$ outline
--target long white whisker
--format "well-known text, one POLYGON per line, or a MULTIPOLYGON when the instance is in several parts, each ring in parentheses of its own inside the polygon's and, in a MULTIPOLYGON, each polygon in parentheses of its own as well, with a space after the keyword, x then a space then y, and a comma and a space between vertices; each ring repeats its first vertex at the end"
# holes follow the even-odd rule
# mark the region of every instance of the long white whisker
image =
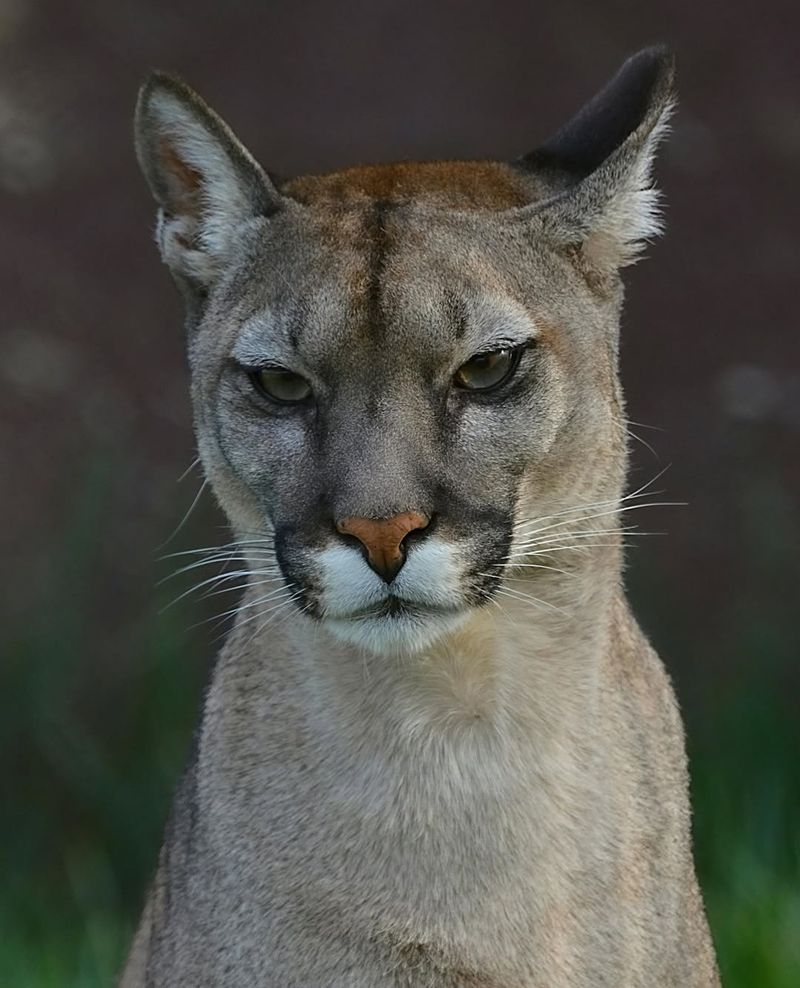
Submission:
POLYGON ((512 545, 512 553, 523 551, 530 554, 539 546, 546 547, 557 541, 576 541, 606 535, 621 535, 620 544, 628 546, 632 544, 627 541, 628 538, 635 538, 661 537, 667 534, 666 532, 645 532, 632 529, 626 529, 619 532, 615 530, 580 533, 566 531, 559 534, 557 538, 550 537, 545 540, 532 540, 512 545))
MULTIPOLYGON (((545 564, 529 563, 524 564, 517 564, 529 568, 534 568, 549 571, 570 577, 576 577, 575 573, 545 564)), ((509 578, 506 571, 500 574, 495 574, 487 572, 483 572, 476 575, 491 579, 505 579, 509 578)), ((512 577, 519 580, 522 577, 512 577)))
POLYGON ((656 534, 654 533, 640 533, 633 529, 620 530, 615 528, 607 530, 596 530, 581 532, 563 531, 555 534, 551 534, 544 538, 536 538, 517 543, 511 547, 515 550, 543 546, 557 542, 562 542, 568 540, 582 540, 606 535, 610 536, 619 534, 623 535, 656 534))
POLYGON ((195 467, 199 465, 201 461, 199 456, 197 456, 180 476, 177 480, 176 483, 180 484, 195 467))
POLYGON ((283 579, 283 575, 280 571, 270 570, 253 570, 248 572, 253 576, 264 576, 264 579, 254 581, 249 580, 236 586, 229 586, 216 590, 206 592, 202 597, 206 598, 225 593, 233 593, 250 588, 254 588, 266 585, 283 579))
POLYGON ((233 615, 237 615, 253 608, 259 607, 263 604, 279 596, 290 588, 284 584, 251 601, 244 602, 239 604, 235 607, 218 615, 219 618, 225 618, 233 615))
POLYGON ((562 608, 534 596, 515 589, 504 586, 498 588, 496 592, 499 594, 508 596, 513 599, 525 601, 545 608, 553 610, 563 615, 568 614, 562 608))
MULTIPOLYGON (((685 506, 686 502, 652 502, 632 504, 619 504, 608 510, 595 513, 586 516, 580 520, 588 520, 622 514, 623 513, 648 507, 662 507, 685 506)), ((575 519, 567 519, 524 533, 526 535, 530 535, 571 524, 575 519)), ((533 523, 527 523, 520 526, 515 530, 522 532, 533 523)))
POLYGON ((219 583, 238 578, 249 574, 250 570, 245 569, 235 571, 218 573, 211 577, 193 585, 176 597, 165 606, 160 613, 173 606, 191 594, 200 590, 207 585, 219 583))
POLYGON ((588 544, 584 543, 580 545, 570 544, 558 546, 550 546, 539 549, 531 549, 511 554, 508 558, 509 560, 519 556, 544 555, 551 554, 557 551, 568 551, 583 552, 589 549, 596 548, 621 548, 621 543, 594 543, 588 544))
POLYGON ((531 521, 516 523, 515 528, 524 527, 552 519, 598 508, 617 507, 626 501, 640 497, 649 496, 643 492, 632 492, 631 494, 618 498, 606 499, 594 502, 585 502, 540 518, 529 520, 531 521))
MULTIPOLYGON (((573 579, 578 575, 574 572, 547 565, 531 563, 514 563, 511 568, 535 568, 548 570, 573 579)), ((503 579, 523 579, 528 580, 531 578, 529 575, 515 576, 505 573, 503 579)))
POLYGON ((530 545, 547 544, 548 542, 563 541, 566 537, 583 538, 589 538, 598 535, 612 535, 620 533, 620 529, 616 528, 615 529, 597 530, 578 530, 573 532, 565 531, 532 538, 518 544, 521 545, 530 545))
POLYGON ((635 426, 639 428, 643 428, 661 432, 665 434, 667 430, 661 427, 656 426, 643 423, 635 421, 628 419, 624 420, 627 424, 635 426))
MULTIPOLYGON (((525 565, 526 567, 547 570, 563 575, 573 577, 576 575, 572 572, 545 564, 537 563, 527 563, 519 565, 525 565)), ((481 575, 489 576, 489 574, 483 574, 481 575)))
MULTIPOLYGON (((244 564, 249 556, 258 562, 267 562, 275 557, 274 551, 263 550, 248 550, 241 552, 231 549, 226 549, 219 551, 211 551, 200 553, 201 557, 175 570, 172 575, 218 562, 227 562, 239 558, 244 564)), ((175 556, 195 556, 199 554, 194 551, 185 551, 166 558, 175 558, 175 556)))
POLYGON ((626 427, 624 431, 630 437, 638 442, 648 450, 656 459, 660 459, 659 455, 652 445, 632 431, 631 429, 626 427))
MULTIPOLYGON (((686 501, 649 501, 636 504, 625 504, 621 501, 606 501, 591 506, 595 508, 607 508, 608 510, 596 512, 590 515, 586 515, 581 519, 574 519, 568 518, 534 530, 544 532, 551 528, 557 528, 561 525, 569 525, 574 520, 588 521, 593 518, 604 518, 608 515, 620 514, 625 511, 633 511, 634 509, 647 508, 684 507, 686 501)), ((516 526, 516 530, 521 531, 538 522, 525 522, 524 524, 516 526)), ((572 514, 575 512, 564 512, 564 514, 572 514)), ((548 519, 544 518, 536 521, 545 521, 548 519)), ((556 515, 550 515, 551 519, 556 515)))
MULTIPOLYGON (((278 612, 272 616, 277 616, 280 612, 282 608, 286 607, 299 594, 282 600, 277 604, 270 608, 264 613, 269 613, 273 611, 278 612)), ((237 629, 256 620, 262 616, 260 612, 250 616, 241 622, 236 618, 235 626, 237 629)), ((245 647, 249 646, 259 632, 269 624, 272 618, 268 618, 261 626, 257 627, 254 633, 248 640, 245 647)), ((229 632, 225 631, 216 638, 215 642, 220 640, 226 636, 229 632)), ((220 621, 218 624, 224 622, 220 621)))
MULTIPOLYGON (((283 585, 258 600, 240 604, 219 614, 214 615, 199 622, 194 627, 213 622, 215 627, 226 622, 228 618, 233 617, 239 626, 246 624, 259 616, 263 612, 257 611, 242 621, 238 620, 239 615, 251 607, 280 599, 283 595, 291 592, 290 588, 283 585)), ((273 608, 268 608, 266 614, 273 608)))
POLYGON ((166 554, 159 558, 167 559, 190 555, 198 555, 209 553, 220 552, 244 546, 252 546, 267 550, 274 552, 270 539, 254 539, 252 540, 237 541, 221 545, 197 548, 166 554))
POLYGON ((161 585, 181 575, 213 564, 228 565, 234 562, 239 563, 243 568, 247 565, 247 560, 240 556, 235 554, 221 555, 208 560, 198 561, 179 568, 159 580, 157 585, 161 585))
POLYGON ((515 528, 523 528, 538 524, 544 521, 585 510, 592 510, 596 508, 609 507, 613 505, 622 504, 627 501, 644 496, 646 492, 672 465, 668 464, 645 484, 634 491, 622 497, 576 505, 544 517, 516 524, 515 528))
MULTIPOLYGON (((303 590, 298 591, 267 610, 265 613, 280 612, 283 608, 287 608, 295 600, 302 596, 303 590)), ((248 647, 252 642, 279 614, 273 613, 273 616, 258 626, 253 634, 247 642, 248 647)), ((241 627, 257 619, 262 614, 256 614, 246 619, 242 622, 237 622, 237 627, 241 627)))
POLYGON ((208 485, 208 479, 204 478, 195 496, 188 509, 179 523, 165 541, 159 546, 159 550, 170 543, 183 528, 197 505, 205 489, 208 485))

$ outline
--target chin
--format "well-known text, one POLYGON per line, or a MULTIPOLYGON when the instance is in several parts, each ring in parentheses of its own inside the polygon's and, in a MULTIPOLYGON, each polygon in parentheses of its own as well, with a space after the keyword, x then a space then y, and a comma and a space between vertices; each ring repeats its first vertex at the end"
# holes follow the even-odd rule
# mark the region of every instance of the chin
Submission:
POLYGON ((398 654, 409 655, 417 653, 454 631, 467 620, 468 610, 438 614, 408 611, 385 615, 370 615, 348 618, 324 618, 324 625, 334 637, 347 644, 355 645, 375 654, 398 654))

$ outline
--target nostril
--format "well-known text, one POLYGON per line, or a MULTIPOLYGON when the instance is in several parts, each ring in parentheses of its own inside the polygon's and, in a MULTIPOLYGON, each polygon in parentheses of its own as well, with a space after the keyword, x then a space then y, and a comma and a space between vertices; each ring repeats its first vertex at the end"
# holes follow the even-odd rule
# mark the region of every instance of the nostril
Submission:
POLYGON ((429 516, 419 516, 425 522, 410 530, 403 538, 400 544, 402 549, 406 550, 409 546, 426 538, 431 534, 435 526, 437 519, 437 514, 429 516))
POLYGON ((342 541, 347 545, 365 552, 366 550, 366 546, 362 539, 351 533, 345 530, 339 525, 339 524, 335 524, 335 529, 342 541))

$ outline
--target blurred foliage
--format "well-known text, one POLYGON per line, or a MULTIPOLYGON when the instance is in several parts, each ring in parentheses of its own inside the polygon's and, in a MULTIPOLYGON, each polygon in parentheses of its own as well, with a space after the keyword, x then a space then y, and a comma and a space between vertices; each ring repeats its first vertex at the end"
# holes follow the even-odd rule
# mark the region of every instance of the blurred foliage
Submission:
MULTIPOLYGON (((207 632, 189 630, 204 608, 188 600, 164 611, 165 594, 154 589, 136 621, 106 656, 115 673, 96 683, 97 545, 112 470, 99 468, 86 485, 67 533, 53 552, 49 579, 39 588, 35 611, 8 629, 0 675, 5 714, 0 724, 0 769, 10 794, 3 799, 0 836, 5 853, 0 911, 0 982, 3 986, 93 988, 112 984, 130 937, 146 882, 154 865, 172 787, 185 757, 206 672, 207 632)), ((743 611, 726 647, 742 671, 713 696, 694 698, 687 712, 692 768, 697 864, 727 988, 795 988, 800 982, 800 785, 797 772, 798 726, 795 701, 780 688, 779 670, 790 664, 791 629, 743 611)), ((657 615, 660 602, 648 598, 646 563, 638 562, 632 578, 644 599, 636 604, 657 615)), ((141 579, 154 586, 161 574, 155 564, 141 579)))
MULTIPOLYGON (((696 861, 726 988, 791 988, 800 984, 800 790, 797 771, 797 754, 800 749, 800 732, 790 702, 770 691, 770 677, 742 684, 727 697, 721 698, 709 721, 698 729, 690 750, 692 767, 696 861)), ((770 668, 770 656, 762 656, 761 674, 770 668)))

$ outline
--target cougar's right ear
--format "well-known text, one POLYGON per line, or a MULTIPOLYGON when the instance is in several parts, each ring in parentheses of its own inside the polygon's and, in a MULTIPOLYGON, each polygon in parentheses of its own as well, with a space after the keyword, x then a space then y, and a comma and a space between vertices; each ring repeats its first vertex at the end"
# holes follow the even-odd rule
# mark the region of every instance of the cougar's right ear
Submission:
POLYGON ((273 213, 281 208, 283 200, 265 172, 222 120, 199 96, 179 79, 163 73, 153 73, 140 89, 135 116, 135 139, 137 156, 144 175, 159 206, 157 237, 162 257, 176 275, 205 286, 211 283, 225 260, 237 231, 248 220, 273 213))

